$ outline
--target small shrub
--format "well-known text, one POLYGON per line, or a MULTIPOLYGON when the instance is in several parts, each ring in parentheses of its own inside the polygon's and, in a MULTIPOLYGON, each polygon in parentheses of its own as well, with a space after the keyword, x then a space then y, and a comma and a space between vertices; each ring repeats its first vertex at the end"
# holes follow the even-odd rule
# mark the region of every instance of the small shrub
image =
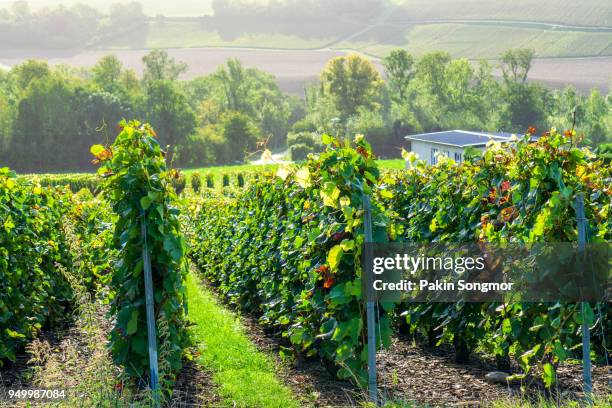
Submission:
POLYGON ((222 179, 222 183, 223 187, 228 187, 230 184, 230 178, 228 174, 223 174, 222 179))
POLYGON ((88 189, 94 196, 100 192, 100 181, 95 175, 87 174, 67 174, 65 175, 48 175, 34 176, 32 177, 26 176, 26 178, 31 178, 43 187, 55 187, 68 186, 73 193, 78 192, 84 188, 88 189))
POLYGON ((300 132, 298 133, 289 133, 287 140, 287 146, 291 147, 291 146, 299 144, 303 144, 313 148, 316 146, 317 142, 314 134, 307 132, 300 132))
POLYGON ((608 165, 612 163, 612 143, 605 143, 600 145, 599 145, 596 150, 597 156, 604 161, 604 163, 608 165))
POLYGON ((206 175, 206 184, 207 188, 214 188, 214 178, 213 174, 209 173, 207 174, 206 175))
POLYGON ((202 183, 201 175, 198 173, 193 173, 191 176, 191 186, 194 192, 199 192, 201 187, 202 183))
POLYGON ((176 170, 173 170, 169 173, 171 173, 171 181, 172 185, 174 188, 177 195, 180 195, 185 188, 186 186, 186 178, 184 174, 180 173, 176 170))
POLYGON ((292 131, 297 133, 302 132, 314 132, 318 129, 317 128, 316 124, 311 120, 307 118, 303 118, 294 123, 292 127, 292 131))
POLYGON ((237 177, 237 181, 238 187, 244 187, 245 185, 245 179, 243 174, 242 173, 238 173, 237 177))
POLYGON ((298 144, 291 146, 290 150, 291 160, 296 161, 305 161, 309 153, 313 153, 314 149, 311 147, 307 145, 303 144, 298 144))

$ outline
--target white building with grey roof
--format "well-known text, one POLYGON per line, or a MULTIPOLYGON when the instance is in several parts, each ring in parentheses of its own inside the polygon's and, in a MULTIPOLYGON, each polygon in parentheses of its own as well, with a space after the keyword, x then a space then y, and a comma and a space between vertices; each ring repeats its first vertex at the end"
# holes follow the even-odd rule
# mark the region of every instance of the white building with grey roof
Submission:
POLYGON ((470 147, 480 150, 484 150, 488 141, 508 142, 513 134, 501 132, 481 132, 458 130, 445 131, 412 135, 406 136, 405 139, 410 141, 411 145, 410 151, 418 154, 419 158, 425 161, 429 164, 436 164, 440 154, 447 156, 457 162, 462 162, 464 158, 465 150, 470 147))

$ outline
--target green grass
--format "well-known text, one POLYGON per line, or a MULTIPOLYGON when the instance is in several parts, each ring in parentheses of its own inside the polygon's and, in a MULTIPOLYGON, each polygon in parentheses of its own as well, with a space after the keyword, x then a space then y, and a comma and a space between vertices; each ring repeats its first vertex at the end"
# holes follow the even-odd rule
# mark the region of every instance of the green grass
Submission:
MULTIPOLYGON (((417 55, 439 50, 447 51, 455 57, 496 59, 507 49, 521 47, 534 48, 537 57, 579 57, 612 55, 612 13, 605 0, 587 0, 580 2, 567 0, 534 2, 530 0, 519 0, 508 4, 486 0, 441 0, 436 2, 416 0, 403 3, 407 17, 398 19, 398 13, 391 13, 384 18, 373 18, 367 21, 340 19, 334 23, 334 29, 321 36, 321 30, 313 25, 308 35, 285 27, 285 31, 253 32, 238 32, 234 35, 221 34, 197 21, 181 19, 151 20, 145 29, 119 36, 99 45, 109 48, 166 48, 215 47, 302 50, 327 48, 360 52, 382 58, 395 48, 402 47, 417 55), (366 32, 353 36, 365 27, 366 32), (588 29, 600 31, 585 31, 584 26, 588 29), (606 26, 609 31, 601 31, 606 26)), ((190 5, 194 16, 204 14, 195 12, 194 5, 190 5)), ((168 15, 186 14, 168 10, 168 15)), ((397 4, 402 0, 391 0, 397 4)))
MULTIPOLYGON (((246 164, 240 165, 231 165, 221 166, 203 167, 191 169, 185 169, 181 171, 188 175, 197 172, 201 173, 203 175, 210 173, 215 175, 230 174, 242 172, 259 171, 274 171, 278 169, 279 165, 277 164, 262 165, 246 164)), ((399 169, 405 168, 405 163, 403 159, 387 159, 383 160, 379 160, 378 164, 384 168, 399 169)))
POLYGON ((478 59, 496 59, 507 49, 519 47, 534 48, 537 57, 574 57, 611 55, 612 32, 560 31, 507 24, 491 23, 468 24, 458 23, 443 23, 441 24, 420 24, 416 25, 376 27, 358 37, 346 42, 339 43, 335 47, 343 49, 353 49, 366 54, 383 57, 395 48, 401 47, 416 55, 421 55, 434 50, 448 51, 453 57, 464 57, 478 59))
POLYGON ((405 169, 406 167, 406 162, 402 159, 386 159, 384 160, 380 160, 377 162, 379 166, 383 169, 405 169))
POLYGON ((208 31, 201 23, 189 21, 168 21, 164 22, 151 22, 148 26, 149 33, 144 47, 154 48, 211 47, 241 47, 264 48, 281 49, 285 48, 292 49, 306 49, 319 48, 334 40, 334 38, 302 38, 298 36, 273 33, 268 34, 262 33, 245 34, 230 40, 224 39, 217 31, 208 31))
POLYGON ((246 335, 238 317, 217 303, 212 294, 200 285, 199 280, 191 273, 187 280, 187 295, 189 307, 189 318, 196 324, 192 329, 200 354, 200 363, 213 372, 213 381, 218 385, 220 394, 226 405, 231 407, 268 408, 283 408, 298 407, 299 405, 289 389, 281 383, 275 374, 278 370, 271 358, 258 351, 246 335))
POLYGON ((188 175, 196 172, 200 173, 204 175, 208 173, 215 175, 230 174, 242 172, 259 171, 274 171, 280 166, 276 164, 263 165, 249 164, 242 164, 240 165, 234 165, 216 166, 187 169, 182 170, 182 172, 188 175))
POLYGON ((324 38, 316 37, 305 37, 275 33, 246 33, 230 39, 223 38, 217 31, 208 31, 200 22, 173 20, 164 22, 151 21, 141 36, 131 32, 104 42, 103 46, 109 48, 179 48, 220 47, 304 50, 323 48, 332 43, 331 49, 354 51, 383 58, 393 49, 401 47, 416 55, 439 50, 448 52, 454 57, 463 57, 475 59, 497 59, 507 49, 519 47, 534 48, 537 57, 576 57, 612 55, 612 31, 592 32, 550 29, 509 22, 503 23, 491 21, 430 24, 398 23, 378 25, 347 41, 332 42, 340 40, 348 34, 359 30, 360 26, 339 28, 337 33, 324 38))

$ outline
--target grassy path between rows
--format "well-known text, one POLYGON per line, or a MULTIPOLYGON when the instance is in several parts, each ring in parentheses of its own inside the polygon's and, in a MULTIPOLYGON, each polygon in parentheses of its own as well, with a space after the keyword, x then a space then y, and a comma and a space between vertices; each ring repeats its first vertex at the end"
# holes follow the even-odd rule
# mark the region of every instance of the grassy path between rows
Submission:
POLYGON ((189 319, 196 324, 192 328, 197 347, 200 353, 199 362, 213 373, 213 380, 219 387, 218 391, 227 407, 250 407, 283 408, 298 407, 299 403, 288 387, 284 386, 276 375, 277 369, 273 360, 268 356, 259 351, 246 335, 244 328, 236 315, 219 304, 213 295, 201 283, 192 271, 187 278, 187 292, 189 319))

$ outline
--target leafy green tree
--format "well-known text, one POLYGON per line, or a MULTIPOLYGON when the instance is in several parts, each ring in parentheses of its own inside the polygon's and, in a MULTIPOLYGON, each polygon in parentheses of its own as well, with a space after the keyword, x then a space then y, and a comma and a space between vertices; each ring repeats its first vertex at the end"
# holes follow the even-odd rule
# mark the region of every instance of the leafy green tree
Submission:
POLYGON ((142 90, 140 82, 137 77, 135 71, 131 69, 127 69, 123 71, 119 80, 119 83, 122 89, 126 92, 128 96, 132 99, 138 98, 141 94, 142 90))
POLYGON ((108 55, 103 57, 96 63, 92 69, 92 76, 91 80, 97 89, 110 93, 131 104, 138 104, 142 98, 142 92, 141 85, 134 71, 130 69, 124 69, 122 64, 116 55, 108 55))
POLYGON ((466 59, 454 59, 448 65, 445 72, 446 92, 445 104, 442 108, 443 115, 440 122, 443 128, 456 128, 480 130, 487 127, 487 119, 490 108, 490 95, 485 87, 491 86, 493 82, 490 78, 490 67, 488 73, 486 65, 478 64, 477 69, 466 59))
POLYGON ((96 63, 92 69, 93 78, 92 79, 93 83, 103 90, 111 92, 116 91, 120 88, 120 83, 122 72, 122 65, 116 55, 108 55, 103 57, 96 63))
POLYGON ((176 62, 174 58, 170 57, 168 53, 163 50, 157 49, 153 50, 142 58, 144 64, 143 77, 144 84, 150 84, 156 81, 166 80, 171 81, 176 81, 181 74, 187 71, 187 64, 180 62, 176 62))
POLYGON ((584 97, 578 93, 575 87, 569 86, 561 90, 556 90, 551 93, 551 102, 548 119, 548 124, 554 124, 561 129, 571 129, 574 124, 578 127, 582 126, 585 122, 585 114, 584 97))
POLYGON ((66 124, 73 122, 73 115, 71 99, 72 95, 72 88, 60 78, 53 76, 48 76, 31 80, 25 93, 18 105, 18 110, 14 128, 14 134, 10 151, 12 166, 19 171, 27 171, 44 169, 49 170, 59 170, 65 165, 69 156, 71 129, 66 129, 66 124))
POLYGON ((392 133, 389 121, 380 111, 373 111, 364 108, 360 108, 358 114, 350 118, 347 125, 348 133, 352 135, 359 134, 363 134, 370 143, 374 152, 379 155, 389 155, 393 154, 395 149, 393 145, 389 143, 392 133))
POLYGON ((248 100, 249 89, 250 85, 247 80, 245 71, 238 59, 230 59, 216 71, 216 75, 219 81, 223 86, 224 102, 228 110, 250 114, 252 113, 248 100))
POLYGON ((347 56, 335 57, 328 62, 321 74, 321 79, 326 94, 330 95, 343 121, 356 114, 360 107, 369 108, 373 108, 376 104, 376 99, 382 84, 382 80, 378 72, 372 62, 358 55, 353 54, 347 56))
POLYGON ((31 81, 18 104, 9 151, 9 164, 20 171, 36 172, 43 171, 70 171, 92 169, 88 153, 91 144, 102 143, 115 132, 115 125, 123 116, 131 113, 131 107, 123 104, 118 96, 102 91, 95 91, 71 82, 61 75, 53 74, 31 81))
POLYGON ((116 27, 128 27, 145 21, 147 18, 143 11, 141 3, 134 1, 129 2, 115 3, 111 4, 108 17, 111 26, 116 27))
POLYGON ((433 99, 437 103, 442 104, 446 102, 447 96, 446 69, 452 59, 449 53, 443 52, 434 52, 425 55, 419 59, 416 65, 416 76, 421 86, 433 99))
POLYGON ((414 68, 414 58, 406 51, 402 49, 396 49, 391 51, 389 55, 383 59, 383 63, 392 99, 396 102, 401 103, 405 101, 408 94, 408 90, 415 73, 414 68))
POLYGON ((189 136, 186 142, 187 147, 180 152, 180 162, 191 167, 206 165, 207 166, 225 164, 230 163, 229 155, 232 148, 225 139, 223 133, 223 128, 221 123, 210 123, 196 129, 195 133, 189 136))
POLYGON ((504 85, 502 89, 503 104, 500 113, 498 125, 502 130, 522 132, 531 126, 542 128, 546 127, 547 106, 549 106, 549 93, 542 85, 535 83, 526 83, 534 54, 533 50, 527 49, 507 50, 501 57, 501 68, 503 75, 504 85))
POLYGON ((188 137, 195 131, 196 121, 195 115, 188 102, 184 92, 180 88, 177 83, 170 80, 155 80, 150 83, 147 89, 145 100, 145 114, 147 122, 151 123, 156 131, 162 146, 170 145, 172 150, 169 154, 169 158, 172 159, 172 152, 181 148, 188 137))
POLYGON ((334 99, 329 97, 326 93, 323 84, 318 85, 312 84, 305 87, 307 114, 305 120, 298 125, 305 128, 305 130, 334 134, 336 130, 334 126, 334 122, 340 115, 334 99))
MULTIPOLYGON (((13 100, 10 99, 8 89, 8 75, 3 73, 0 70, 0 157, 5 158, 9 155, 8 151, 10 147, 13 124, 15 113, 15 108, 13 100)), ((0 167, 1 165, 4 160, 0 160, 0 167)))
POLYGON ((68 150, 72 152, 70 159, 70 167, 74 169, 90 169, 90 161, 87 154, 92 144, 103 143, 112 139, 116 132, 116 126, 122 119, 133 116, 134 108, 124 100, 121 94, 115 94, 103 91, 95 91, 82 87, 76 87, 72 98, 74 127, 75 136, 68 150))
POLYGON ((590 94, 585 104, 585 129, 590 145, 594 147, 612 140, 612 130, 610 127, 610 121, 611 109, 606 100, 597 89, 593 89, 590 94))
POLYGON ((501 67, 503 75, 505 81, 516 84, 525 84, 531 67, 533 58, 535 54, 534 50, 530 49, 512 49, 503 53, 501 57, 501 67))
POLYGON ((523 132, 532 125, 539 129, 547 129, 546 119, 547 115, 546 106, 548 106, 550 98, 548 89, 537 83, 517 87, 513 86, 505 87, 502 91, 503 103, 501 107, 498 124, 498 128, 505 131, 519 132, 523 132))
POLYGON ((47 61, 29 60, 27 61, 14 67, 11 71, 11 75, 15 77, 15 83, 20 90, 25 90, 32 81, 38 79, 50 76, 50 70, 47 61))
POLYGON ((222 132, 225 142, 229 148, 228 160, 231 162, 243 162, 246 156, 251 153, 256 149, 256 144, 260 136, 260 132, 247 115, 239 112, 229 112, 224 117, 222 121, 222 132))
MULTIPOLYGON (((220 112, 239 112, 248 116, 259 129, 260 133, 268 139, 271 147, 279 147, 284 146, 289 125, 291 110, 288 97, 282 93, 273 76, 257 69, 243 67, 237 59, 231 59, 218 68, 216 72, 209 76, 200 78, 190 81, 186 87, 188 95, 192 98, 191 103, 195 106, 199 116, 200 111, 198 104, 208 100, 207 107, 215 106, 217 118, 220 112)), ((199 120, 199 122, 205 121, 210 122, 210 118, 199 120)))

